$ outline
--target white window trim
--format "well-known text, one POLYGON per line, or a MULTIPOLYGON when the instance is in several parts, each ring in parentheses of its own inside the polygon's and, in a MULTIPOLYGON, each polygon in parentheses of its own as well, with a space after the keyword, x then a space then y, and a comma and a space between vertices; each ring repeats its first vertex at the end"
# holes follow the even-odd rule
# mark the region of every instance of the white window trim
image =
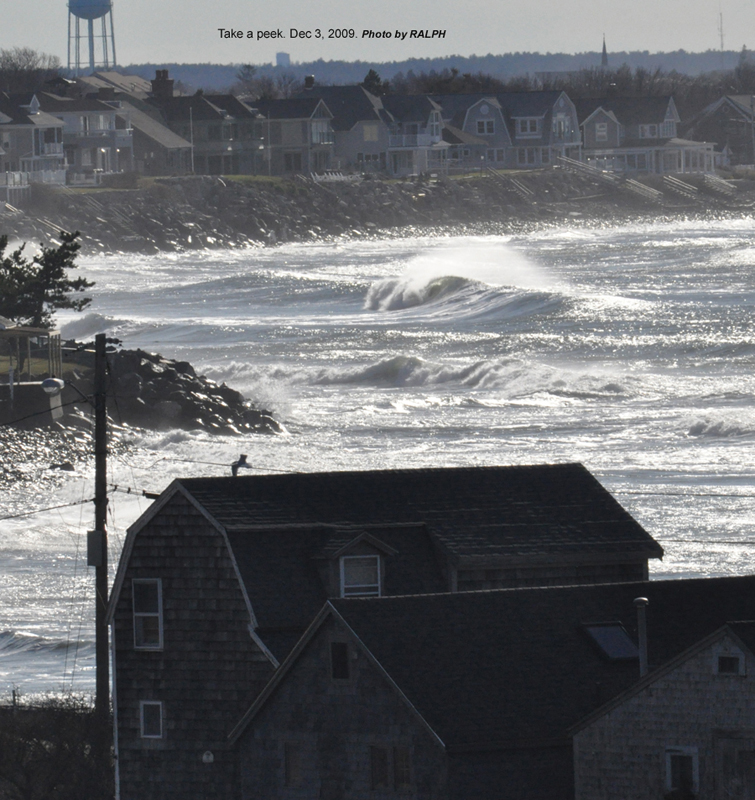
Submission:
POLYGON ((665 762, 666 772, 665 787, 666 791, 672 791, 675 787, 672 786, 671 756, 686 756, 692 758, 693 783, 692 790, 695 793, 699 792, 699 763, 698 748, 693 746, 677 746, 675 747, 666 747, 665 752, 665 762))
MULTIPOLYGON (((377 554, 365 554, 363 555, 341 556, 339 565, 340 573, 340 596, 343 598, 347 597, 370 596, 382 596, 382 565, 380 556, 377 554), (370 558, 377 559, 377 591, 350 591, 347 595, 345 581, 345 562, 348 560, 370 558)), ((364 588, 371 588, 375 586, 374 584, 364 585, 364 588)), ((357 586, 351 588, 361 588, 357 586)))
POLYGON ((141 578, 139 579, 132 579, 132 606, 134 649, 139 650, 163 650, 163 613, 162 590, 162 583, 160 578, 141 578), (154 612, 136 612, 134 605, 134 597, 133 586, 138 583, 156 583, 158 594, 158 610, 156 615, 154 612), (137 629, 136 625, 137 617, 153 617, 157 616, 158 620, 159 643, 155 644, 137 644, 137 629))
POLYGON ((164 736, 164 713, 162 701, 146 701, 142 700, 140 703, 140 730, 141 738, 152 739, 162 739, 164 736), (144 710, 146 706, 159 706, 160 732, 159 734, 145 734, 144 710))

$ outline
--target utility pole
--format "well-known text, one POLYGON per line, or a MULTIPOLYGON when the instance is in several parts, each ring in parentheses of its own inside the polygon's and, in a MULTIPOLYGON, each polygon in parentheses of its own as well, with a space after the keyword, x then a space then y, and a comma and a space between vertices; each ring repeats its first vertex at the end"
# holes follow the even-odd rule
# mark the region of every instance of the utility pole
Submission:
POLYGON ((107 414, 106 401, 107 379, 106 336, 103 332, 95 337, 95 360, 93 400, 95 415, 95 527, 89 549, 89 563, 96 567, 95 586, 96 604, 95 627, 96 686, 95 701, 95 713, 102 723, 108 720, 110 708, 108 631, 106 619, 108 592, 107 534, 106 530, 107 512, 107 414))

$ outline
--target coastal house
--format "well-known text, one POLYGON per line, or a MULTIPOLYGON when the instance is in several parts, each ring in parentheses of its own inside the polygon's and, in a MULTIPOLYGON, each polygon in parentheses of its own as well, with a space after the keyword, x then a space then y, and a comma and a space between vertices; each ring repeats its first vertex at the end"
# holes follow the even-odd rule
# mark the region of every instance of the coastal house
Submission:
POLYGON ((443 122, 443 139, 450 145, 447 156, 449 168, 505 167, 512 143, 500 103, 495 97, 458 94, 456 95, 433 95, 433 99, 440 105, 443 122))
POLYGON ((300 93, 299 98, 316 97, 322 100, 333 115, 330 123, 333 134, 333 151, 331 165, 334 170, 356 170, 362 172, 387 172, 391 116, 384 108, 381 99, 359 85, 347 86, 319 86, 314 84, 300 93))
MULTIPOLYGON (((753 615, 755 578, 682 580, 401 597, 330 600, 231 734, 230 742, 238 748, 239 798, 342 798, 397 797, 463 800, 506 796, 526 800, 569 800, 575 796, 573 747, 577 757, 577 798, 657 798, 682 783, 680 776, 692 774, 705 791, 713 784, 702 770, 714 761, 699 733, 720 725, 717 742, 724 771, 752 763, 752 689, 738 673, 752 667, 751 657, 736 634, 713 634, 697 652, 699 657, 670 693, 661 691, 688 645, 720 627, 723 619, 753 615), (634 601, 639 595, 647 599, 647 647, 655 665, 671 662, 670 666, 652 670, 645 689, 644 714, 623 713, 610 723, 610 734, 592 723, 590 739, 572 744, 572 725, 618 694, 617 709, 631 702, 620 692, 637 683, 640 673, 640 630, 634 601), (586 777, 581 759, 591 770, 593 792, 585 793, 586 777), (670 777, 655 780, 660 769, 670 777)), ((690 665, 690 650, 680 660, 690 665)))
POLYGON ((129 530, 108 609, 114 654, 114 701, 118 781, 121 800, 232 795, 237 774, 237 752, 227 737, 330 598, 387 597, 497 588, 646 579, 648 559, 662 557, 662 549, 581 464, 308 474, 175 480, 129 530))
POLYGON ((443 140, 442 133, 443 124, 440 105, 430 97, 425 95, 388 95, 381 98, 384 109, 390 114, 388 168, 390 175, 399 177, 429 172, 443 172, 446 166, 449 144, 443 140))
POLYGON ((315 96, 296 98, 254 101, 255 108, 262 120, 261 129, 265 152, 265 171, 275 175, 288 175, 296 173, 322 172, 330 168, 333 160, 334 136, 332 125, 333 114, 323 100, 315 96))
POLYGON ((755 789, 755 622, 730 622, 694 644, 581 721, 571 731, 574 743, 575 793, 576 800, 648 800, 664 796, 726 798, 751 798, 755 789))
MULTIPOLYGON (((184 142, 189 144, 191 171, 200 174, 256 174, 261 171, 262 157, 262 126, 259 114, 233 95, 199 93, 189 96, 173 96, 173 82, 168 76, 168 70, 157 70, 156 77, 152 82, 152 94, 148 101, 152 108, 159 111, 163 123, 184 142)), ((179 142, 173 141, 179 151, 185 148, 179 142)), ((140 108, 138 102, 130 101, 131 105, 140 108)), ((143 129, 150 127, 144 119, 143 129)))
POLYGON ((612 172, 669 174, 688 173, 710 173, 714 171, 714 143, 679 138, 677 128, 681 120, 671 96, 662 97, 604 98, 582 99, 575 103, 584 140, 583 160, 596 168, 612 172))
POLYGON ((133 144, 132 129, 119 125, 114 107, 96 98, 59 96, 48 92, 40 92, 36 96, 41 110, 63 122, 62 146, 67 166, 67 182, 71 184, 97 184, 103 175, 133 170, 133 144))
POLYGON ((18 202, 28 195, 30 183, 45 183, 60 184, 65 183, 65 157, 63 147, 63 123, 56 117, 43 111, 36 95, 12 97, 0 92, 0 200, 11 203, 18 202))
POLYGON ((716 149, 717 165, 723 167, 734 165, 755 165, 755 138, 753 134, 755 123, 755 113, 752 95, 725 95, 708 105, 685 126, 685 136, 692 139, 697 139, 715 143, 716 149))
POLYGON ((575 105, 564 91, 503 92, 496 96, 506 118, 512 142, 512 150, 507 167, 516 169, 553 166, 557 157, 563 156, 579 160, 581 152, 581 138, 575 105))

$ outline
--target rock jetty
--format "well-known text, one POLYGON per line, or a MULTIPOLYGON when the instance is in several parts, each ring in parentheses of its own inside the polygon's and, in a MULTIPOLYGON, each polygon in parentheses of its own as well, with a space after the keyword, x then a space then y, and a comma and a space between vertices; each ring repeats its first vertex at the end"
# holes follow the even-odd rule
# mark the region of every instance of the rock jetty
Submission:
MULTIPOLYGON (((115 351, 108 356, 109 385, 108 390, 109 414, 115 423, 152 429, 200 429, 219 434, 278 433, 283 430, 270 412, 259 408, 245 399, 242 394, 223 383, 219 384, 197 374, 191 364, 185 361, 175 361, 139 349, 115 351)), ((69 342, 65 344, 66 362, 76 375, 76 368, 89 372, 93 363, 92 350, 85 345, 69 342)), ((86 391, 92 389, 87 377, 81 379, 86 391)))

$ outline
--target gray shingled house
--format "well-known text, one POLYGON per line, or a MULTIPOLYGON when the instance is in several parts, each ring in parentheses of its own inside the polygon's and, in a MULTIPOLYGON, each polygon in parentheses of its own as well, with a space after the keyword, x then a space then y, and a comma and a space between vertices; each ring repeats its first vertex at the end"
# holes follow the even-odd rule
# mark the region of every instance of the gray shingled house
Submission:
POLYGON ((662 549, 581 464, 542 466, 494 467, 185 479, 173 482, 129 531, 113 589, 109 613, 114 653, 114 702, 120 799, 234 797, 236 757, 226 738, 329 598, 410 595, 508 587, 646 579, 648 559, 662 557, 662 549))
POLYGON ((688 773, 709 797, 750 797, 741 791, 726 795, 710 793, 714 758, 732 763, 722 769, 752 775, 752 678, 739 677, 752 668, 752 654, 742 644, 741 624, 720 631, 722 620, 751 617, 755 608, 755 577, 505 590, 411 597, 330 600, 233 732, 230 741, 237 745, 241 799, 272 798, 467 800, 471 799, 570 800, 575 796, 571 726, 602 706, 576 738, 580 800, 627 800, 661 798, 688 773), (649 598, 646 634, 652 672, 639 683, 638 628, 634 598, 649 598), (705 749, 714 726, 730 730, 718 732, 717 756, 705 749), (700 646, 687 648, 716 629, 700 646), (656 668, 681 654, 667 669, 656 668), (615 704, 604 706, 606 699, 619 695, 615 704))
POLYGON ((731 622, 700 641, 590 715, 573 728, 575 775, 575 797, 579 800, 652 800, 665 794, 709 798, 752 798, 755 786, 755 622, 731 622))

